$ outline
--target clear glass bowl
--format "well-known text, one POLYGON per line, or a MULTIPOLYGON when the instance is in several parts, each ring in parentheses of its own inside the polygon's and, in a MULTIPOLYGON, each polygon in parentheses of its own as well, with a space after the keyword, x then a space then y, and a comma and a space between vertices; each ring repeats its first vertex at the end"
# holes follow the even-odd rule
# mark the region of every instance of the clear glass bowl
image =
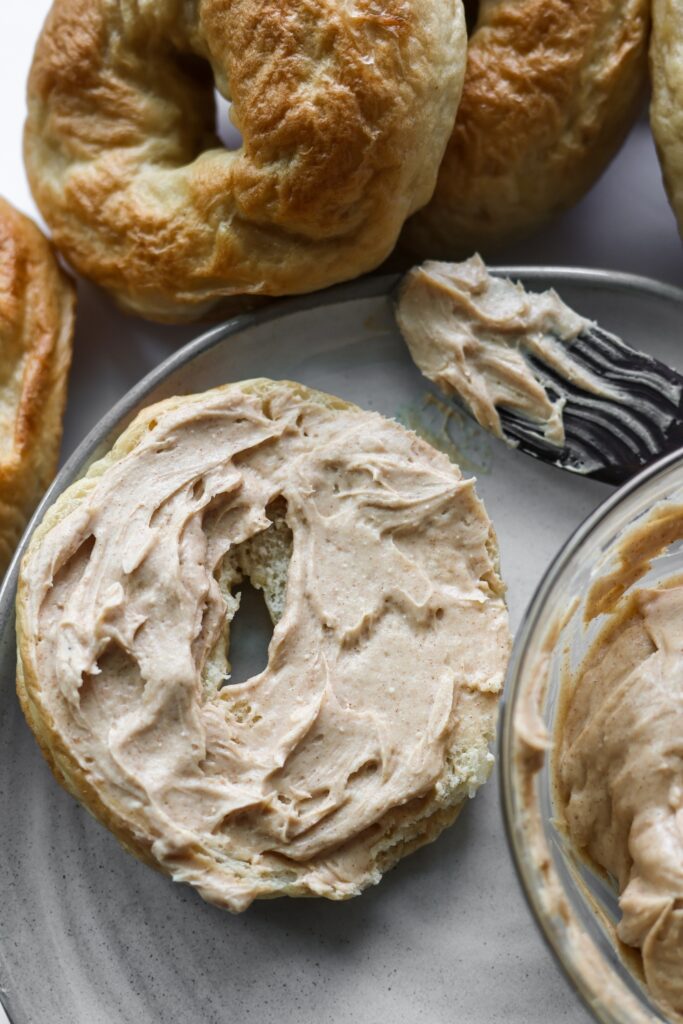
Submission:
MULTIPOLYGON (((618 951, 611 937, 611 926, 619 920, 618 893, 607 881, 596 876, 575 853, 554 821, 551 765, 552 751, 540 752, 538 741, 553 734, 563 671, 577 669, 605 620, 601 618, 585 625, 583 612, 591 584, 615 566, 616 553, 626 534, 663 503, 683 504, 683 450, 658 461, 611 496, 579 528, 557 555, 538 587, 517 634, 509 669, 501 733, 500 765, 503 806, 508 838, 521 884, 537 922, 559 962, 598 1020, 607 1024, 635 1024, 669 1020, 651 1000, 638 974, 638 957, 618 951)), ((654 560, 649 571, 634 586, 650 585, 683 571, 683 545, 676 543, 654 560)))

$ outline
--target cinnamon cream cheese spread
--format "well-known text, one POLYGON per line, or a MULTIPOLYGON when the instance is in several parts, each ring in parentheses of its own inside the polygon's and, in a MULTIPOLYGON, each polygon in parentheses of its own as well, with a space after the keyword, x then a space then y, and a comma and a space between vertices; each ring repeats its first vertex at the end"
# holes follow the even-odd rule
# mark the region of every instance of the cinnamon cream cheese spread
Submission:
POLYGON ((410 271, 403 281, 397 307, 397 322, 414 360, 421 372, 447 395, 456 395, 484 428, 505 440, 497 407, 514 411, 537 425, 548 442, 561 448, 564 443, 563 407, 566 401, 557 382, 549 395, 542 377, 529 361, 530 355, 555 371, 560 377, 594 394, 619 400, 620 393, 573 360, 567 348, 591 323, 570 309, 552 289, 536 295, 507 279, 491 276, 479 255, 460 263, 426 262, 410 271))
POLYGON ((205 899, 238 912, 260 896, 317 894, 336 899, 354 896, 404 853, 437 835, 489 773, 497 702, 507 659, 509 636, 492 528, 472 485, 448 459, 393 422, 294 384, 257 381, 167 401, 144 411, 108 455, 60 498, 36 533, 23 564, 18 597, 19 692, 27 717, 57 775, 133 852, 198 889, 205 899), (265 671, 241 684, 229 684, 228 630, 239 603, 231 589, 245 573, 265 590, 276 621, 265 671))
POLYGON ((654 998, 670 1012, 683 1015, 683 585, 675 579, 658 586, 627 590, 631 583, 645 572, 653 555, 683 533, 683 508, 674 508, 653 517, 629 542, 618 571, 600 584, 588 603, 589 614, 606 613, 610 616, 567 694, 566 716, 560 719, 556 768, 558 796, 569 837, 591 860, 612 875, 619 886, 622 917, 617 926, 618 938, 641 951, 645 979, 654 998))

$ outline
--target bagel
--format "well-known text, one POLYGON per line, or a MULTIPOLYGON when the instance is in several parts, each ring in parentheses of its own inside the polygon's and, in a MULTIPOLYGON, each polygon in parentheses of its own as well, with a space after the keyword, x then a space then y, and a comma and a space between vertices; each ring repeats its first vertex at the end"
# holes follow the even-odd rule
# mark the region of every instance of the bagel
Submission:
POLYGON ((34 223, 0 197, 0 574, 4 574, 26 523, 55 472, 58 458, 68 370, 70 365, 75 312, 75 290, 71 281, 59 266, 51 246, 34 223))
POLYGON ((409 220, 402 235, 401 248, 423 258, 460 258, 480 249, 485 252, 529 234, 553 216, 576 202, 601 174, 621 144, 637 111, 647 72, 648 0, 481 0, 470 40, 462 98, 431 202, 409 220))
POLYGON ((18 691, 26 717, 58 779, 138 857, 196 888, 207 901, 238 912, 257 897, 318 895, 341 900, 357 894, 406 853, 437 836, 489 774, 497 705, 510 643, 494 531, 473 486, 446 457, 392 421, 294 383, 260 380, 233 384, 194 396, 168 399, 143 411, 106 456, 58 499, 36 531, 22 565, 17 599, 18 691), (243 683, 226 685, 229 627, 240 600, 231 591, 244 574, 264 592, 275 624, 266 670, 243 683))
POLYGON ((663 173, 665 187, 678 222, 679 230, 683 235, 683 13, 679 5, 671 0, 653 0, 652 15, 652 38, 650 50, 652 93, 650 112, 651 125, 663 173))
POLYGON ((186 5, 170 0, 141 5, 130 0, 56 0, 38 42, 28 82, 25 162, 33 194, 59 248, 77 270, 111 292, 125 309, 159 321, 184 321, 226 309, 226 297, 284 295, 315 290, 373 269, 391 252, 406 217, 429 199, 457 108, 466 59, 466 33, 462 0, 356 0, 352 5, 302 0, 204 0, 186 5), (214 86, 232 102, 231 116, 244 141, 236 152, 224 149, 214 130, 214 86))

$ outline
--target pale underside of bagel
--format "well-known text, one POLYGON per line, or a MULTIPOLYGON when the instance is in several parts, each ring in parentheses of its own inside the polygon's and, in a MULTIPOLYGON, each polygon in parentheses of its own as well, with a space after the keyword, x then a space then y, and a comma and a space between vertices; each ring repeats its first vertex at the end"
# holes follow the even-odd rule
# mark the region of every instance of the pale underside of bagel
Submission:
POLYGON ((59 266, 50 244, 31 220, 0 199, 0 575, 5 572, 26 522, 53 476, 57 465, 75 316, 75 290, 71 281, 59 266))
POLYGON ((464 75, 466 38, 462 0, 351 0, 311 4, 305 0, 196 0, 188 5, 169 0, 142 5, 129 0, 55 0, 37 45, 28 85, 25 161, 33 193, 59 247, 76 269, 110 291, 124 308, 158 320, 182 321, 234 307, 236 295, 271 296, 311 291, 353 277, 378 265, 390 253, 406 217, 429 199, 454 118, 464 75), (214 86, 232 103, 231 116, 243 139, 241 149, 227 152, 215 134, 214 86))
MULTIPOLYGON (((18 645, 17 690, 26 718, 57 780, 99 820, 109 828, 126 849, 145 862, 170 874, 174 874, 153 855, 151 838, 132 826, 126 808, 109 797, 104 801, 69 746, 65 744, 42 697, 43 682, 36 671, 35 638, 26 633, 25 624, 32 582, 26 571, 27 564, 45 536, 91 493, 101 475, 135 448, 161 414, 193 400, 192 396, 170 399, 142 411, 116 443, 112 451, 94 465, 54 503, 36 530, 24 561, 17 597, 17 629, 18 645)), ((380 880, 381 874, 409 852, 435 839, 457 816, 464 803, 489 776, 493 761, 489 746, 494 741, 499 691, 465 688, 460 701, 458 727, 453 733, 439 780, 429 792, 402 805, 391 807, 377 824, 377 836, 372 846, 373 870, 365 874, 356 891, 325 892, 329 899, 347 899, 380 880)), ((204 686, 210 693, 229 670, 229 628, 239 605, 232 592, 243 576, 248 576, 254 586, 262 589, 274 623, 284 611, 291 538, 284 508, 276 505, 270 514, 273 526, 232 550, 222 567, 220 581, 227 605, 224 630, 203 672, 204 686)), ((257 895, 262 898, 317 895, 284 864, 281 870, 273 870, 257 895)), ((490 567, 485 580, 492 598, 500 602, 504 589, 498 574, 498 552, 495 534, 490 523, 485 545, 490 567)), ((355 411, 355 407, 336 398, 298 385, 291 385, 301 397, 333 409, 355 411)), ((264 379, 225 386, 260 396, 267 403, 273 383, 264 379)), ((197 848, 193 855, 195 863, 211 868, 204 849, 197 848)), ((227 857, 226 867, 243 876, 248 869, 227 857)), ((429 446, 416 437, 415 442, 427 450, 429 446)))
POLYGON ((459 258, 480 250, 485 253, 528 234, 577 201, 599 177, 620 146, 640 106, 646 77, 649 2, 642 0, 481 0, 469 47, 465 83, 453 133, 447 147, 432 201, 407 222, 401 240, 402 248, 426 258, 459 258))
POLYGON ((651 124, 662 168, 664 183, 679 226, 679 230, 683 235, 683 10, 677 0, 654 0, 652 11, 653 24, 650 57, 652 84, 652 98, 650 112, 651 124))

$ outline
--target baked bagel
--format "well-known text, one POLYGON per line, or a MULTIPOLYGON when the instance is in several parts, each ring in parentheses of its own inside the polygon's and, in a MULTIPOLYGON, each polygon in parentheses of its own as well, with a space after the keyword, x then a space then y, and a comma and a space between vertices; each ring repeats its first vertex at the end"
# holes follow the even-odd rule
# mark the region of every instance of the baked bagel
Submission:
POLYGON ((143 411, 104 458, 60 497, 36 531, 22 565, 17 602, 18 691, 26 716, 57 778, 137 856, 194 887, 209 901, 238 912, 257 897, 317 895, 343 900, 358 893, 407 852, 436 837, 489 774, 497 705, 508 653, 509 635, 493 529, 473 486, 446 457, 392 421, 296 384, 261 380, 229 385, 195 396, 172 398, 143 411), (231 590, 245 574, 264 592, 275 624, 266 670, 243 683, 228 685, 228 628, 240 602, 231 590))
POLYGON ((665 186, 679 225, 679 230, 683 235, 683 10, 675 0, 653 0, 652 15, 653 22, 650 55, 652 85, 652 98, 650 112, 651 125, 662 168, 665 186))
POLYGON ((57 464, 75 317, 75 290, 71 281, 59 266, 51 246, 34 223, 0 197, 0 575, 5 572, 26 522, 54 474, 57 464))
POLYGON ((645 80, 649 0, 481 0, 470 40, 462 99, 431 202, 406 223, 401 247, 425 258, 457 258, 478 250, 486 251, 532 232, 548 219, 577 201, 600 175, 617 150, 634 118, 645 80))
POLYGON ((142 4, 129 0, 56 0, 39 39, 28 83, 25 160, 32 191, 57 245, 77 270, 110 291, 126 309, 157 320, 182 321, 202 316, 230 295, 283 295, 314 290, 371 270, 389 254, 406 217, 429 200, 457 108, 466 60, 466 31, 461 0, 356 0, 350 5, 327 0, 202 0, 188 4, 165 0, 142 4), (240 150, 224 149, 215 134, 214 86, 232 102, 232 119, 244 138, 240 150))

